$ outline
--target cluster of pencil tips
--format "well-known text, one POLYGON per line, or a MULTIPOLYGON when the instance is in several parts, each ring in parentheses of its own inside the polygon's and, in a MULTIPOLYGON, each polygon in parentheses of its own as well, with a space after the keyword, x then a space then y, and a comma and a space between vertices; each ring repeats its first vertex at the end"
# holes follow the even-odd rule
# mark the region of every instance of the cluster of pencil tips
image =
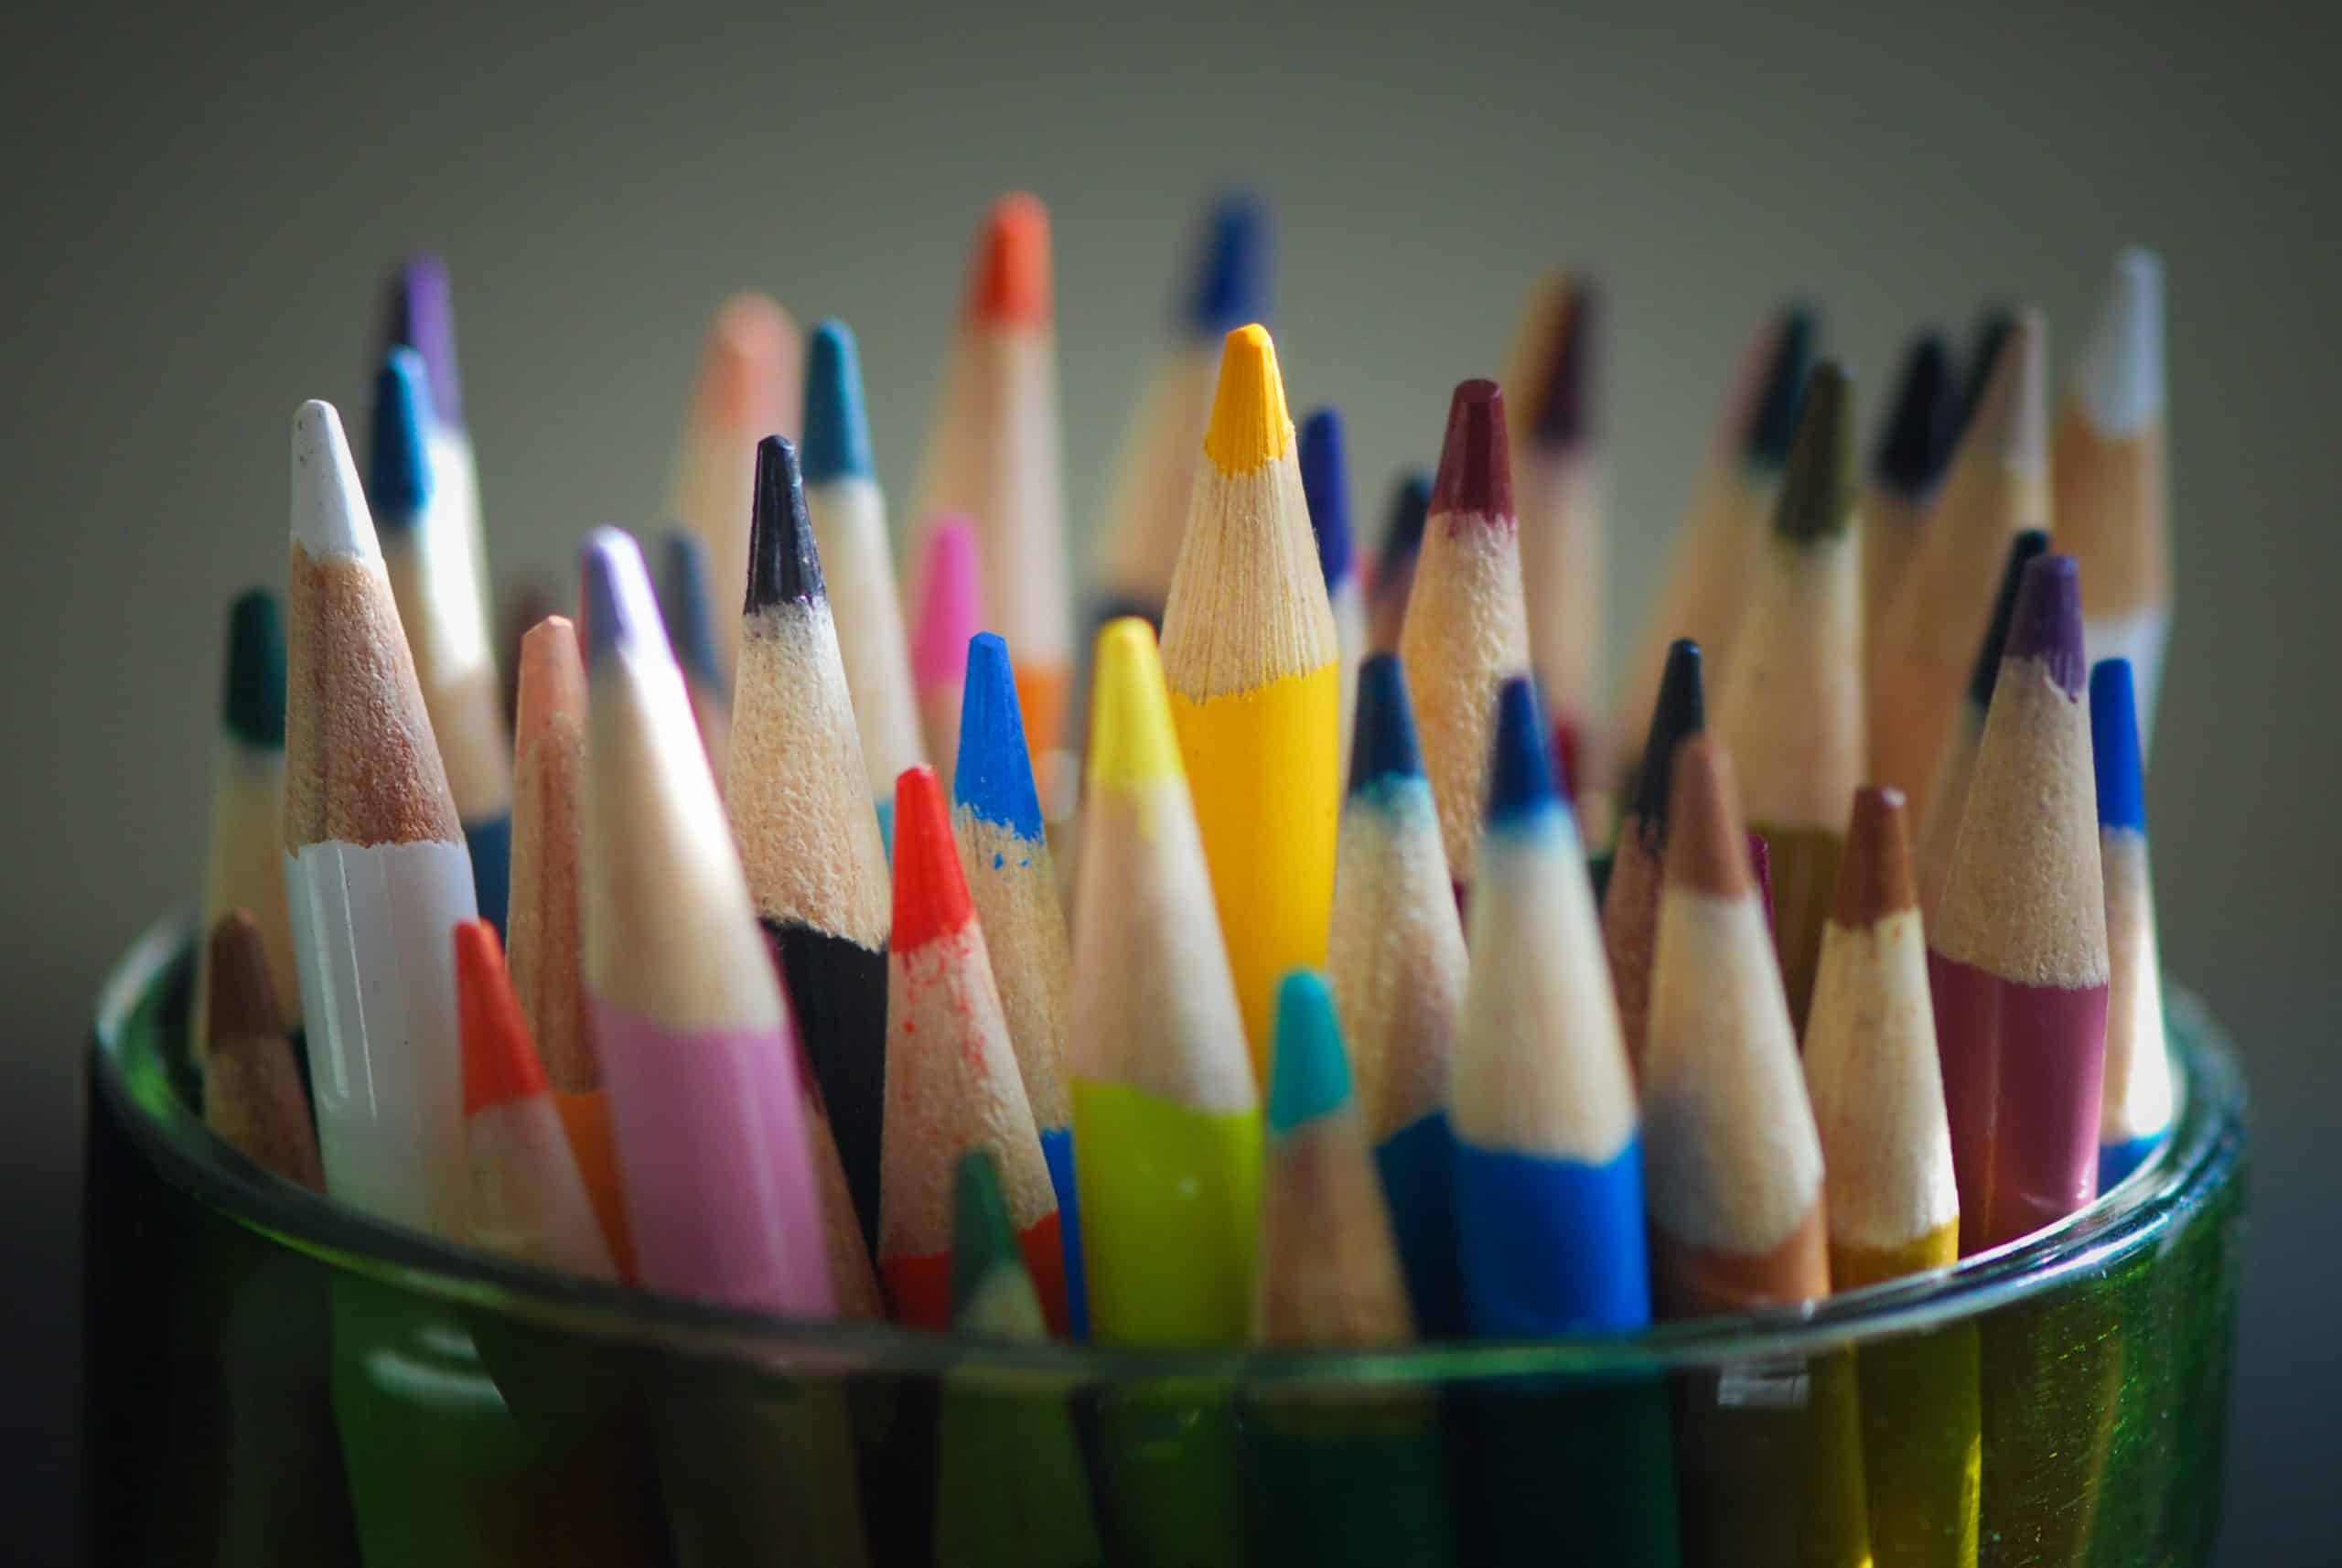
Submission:
POLYGON ((1854 465, 1855 389, 1808 307, 1788 307, 1749 344, 1620 699, 1606 701, 1595 291, 1573 274, 1537 289, 1506 380, 1456 387, 1435 472, 1402 477, 1370 573, 1355 543, 1339 415, 1292 418, 1265 313, 1266 219, 1249 200, 1220 206, 1111 486, 1090 553, 1093 638, 1078 637, 1062 515, 1047 216, 1021 195, 987 215, 897 573, 850 331, 743 295, 716 317, 656 563, 614 528, 586 539, 575 618, 547 614, 518 641, 517 716, 507 717, 445 271, 423 259, 397 273, 362 480, 336 410, 312 401, 294 415, 289 581, 235 604, 196 1033, 212 1125, 256 1161, 375 1216, 545 1265, 749 1308, 1145 1344, 1385 1345, 1422 1337, 1622 1335, 1660 1319, 1804 1302, 2016 1240, 2079 1208, 2147 1155, 2171 1118, 2140 779, 2169 608, 2160 276, 2151 254, 2126 252, 2062 401, 2052 400, 2038 314, 1995 314, 1961 363, 1931 334, 1910 352, 1865 479, 1854 465))

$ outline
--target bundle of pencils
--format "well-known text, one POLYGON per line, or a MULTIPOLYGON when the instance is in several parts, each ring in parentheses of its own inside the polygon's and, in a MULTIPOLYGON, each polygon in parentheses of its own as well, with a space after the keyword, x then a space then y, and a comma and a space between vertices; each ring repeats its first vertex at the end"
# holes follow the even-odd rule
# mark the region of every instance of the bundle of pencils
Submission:
MULTIPOLYGON (((904 543, 893 551, 854 334, 823 320, 805 353, 779 306, 744 295, 720 309, 688 419, 659 593, 632 538, 601 528, 583 546, 580 604, 526 630, 511 734, 499 708, 475 459, 457 400, 447 274, 427 260, 400 271, 365 490, 330 406, 295 413, 286 615, 257 591, 232 608, 196 1019, 209 1124, 252 1161, 381 1218, 557 1270, 798 1318, 885 1316, 920 1330, 1149 1347, 1369 1348, 1426 1339, 1632 1338, 1654 1320, 1795 1308, 2032 1236, 2149 1162, 2172 1121, 2142 776, 2169 605, 2159 268, 2128 252, 2053 430, 2039 314, 1996 313, 1962 367, 1935 332, 1913 339, 1865 481, 1855 473, 1856 382, 1799 304, 1750 341, 1622 696, 1605 693, 1595 288, 1575 270, 1538 285, 1507 375, 1452 388, 1435 476, 1399 475, 1370 571, 1355 539, 1340 413, 1294 422, 1268 331, 1265 210, 1249 197, 1213 209, 1172 347, 1156 363, 1113 480, 1080 654, 1064 553, 1047 211, 1014 195, 988 214, 904 543)), ((1599 1444, 1535 1403, 1266 1402, 1241 1423, 1227 1395, 1076 1410, 947 1381, 927 1497, 942 1560, 980 1560, 1027 1529, 1069 1563, 1155 1537, 1400 1540, 1432 1561, 1481 1512, 1497 1560, 1536 1557, 1564 1510, 1611 1561, 1975 1562, 1980 1375, 1972 1345, 1949 1338, 1813 1359, 1791 1400, 1740 1367, 1579 1390, 1599 1444), (985 1434, 1015 1427, 1032 1466, 1003 1465, 985 1434)))

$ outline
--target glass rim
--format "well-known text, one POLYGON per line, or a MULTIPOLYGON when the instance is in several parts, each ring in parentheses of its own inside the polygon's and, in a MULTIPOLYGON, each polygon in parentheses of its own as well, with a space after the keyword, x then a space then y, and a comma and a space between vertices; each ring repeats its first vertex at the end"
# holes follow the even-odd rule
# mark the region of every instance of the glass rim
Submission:
POLYGON ((190 958, 191 920, 167 917, 142 932, 106 977, 97 1001, 91 1053, 93 1092, 160 1176, 262 1241, 306 1255, 323 1267, 553 1332, 590 1337, 696 1359, 749 1361, 793 1370, 901 1375, 987 1369, 1086 1382, 1186 1378, 1290 1384, 1463 1381, 1545 1374, 1574 1378, 1802 1357, 1873 1339, 1912 1336, 2046 1295, 2159 1240, 2231 1180, 2242 1157, 2247 1092, 2233 1049, 2192 994, 2166 984, 2166 1015, 2177 1097, 2172 1131, 2159 1149, 2094 1204, 2033 1235, 1948 1266, 1795 1305, 1659 1325, 1632 1337, 1422 1342, 1379 1348, 1287 1349, 1038 1344, 939 1334, 885 1322, 795 1319, 541 1270, 370 1217, 262 1170, 217 1140, 173 1088, 151 1039, 142 1054, 133 1022, 177 964, 190 958))

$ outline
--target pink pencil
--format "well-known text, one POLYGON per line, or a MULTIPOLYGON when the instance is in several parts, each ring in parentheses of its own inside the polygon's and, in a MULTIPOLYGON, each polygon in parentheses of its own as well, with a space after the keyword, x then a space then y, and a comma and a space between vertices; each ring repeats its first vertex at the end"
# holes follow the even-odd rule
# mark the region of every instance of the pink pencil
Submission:
POLYGON ((677 664, 670 650, 637 543, 623 532, 597 529, 583 552, 590 710, 582 845, 585 981, 594 1011, 642 1283, 670 1293, 797 1316, 830 1318, 835 1307, 789 1012, 768 958, 677 664))
POLYGON ((947 798, 951 792, 970 638, 984 628, 981 622, 979 566, 974 526, 962 515, 940 519, 929 532, 917 579, 921 585, 921 604, 911 631, 913 682, 925 746, 947 798))

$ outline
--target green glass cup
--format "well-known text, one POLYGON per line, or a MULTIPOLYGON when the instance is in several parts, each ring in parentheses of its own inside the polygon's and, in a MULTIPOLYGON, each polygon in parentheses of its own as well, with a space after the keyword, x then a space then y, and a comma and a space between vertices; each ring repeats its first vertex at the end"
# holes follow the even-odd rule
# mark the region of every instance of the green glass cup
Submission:
MULTIPOLYGON (((191 970, 185 927, 166 925, 135 944, 102 995, 91 1057, 88 1151, 89 1533, 99 1563, 648 1564, 720 1568, 747 1563, 1395 1563, 1832 1561, 1823 1531, 1779 1521, 1844 1517, 1856 1450, 1903 1466, 1936 1463, 1930 1384, 1982 1434, 1974 1560, 1988 1564, 2205 1564, 2217 1527, 2244 1195, 2244 1088, 2231 1050, 2187 996, 2170 998, 2180 1113, 2167 1146, 2090 1208, 2035 1237, 1939 1273, 1848 1294, 1808 1308, 1665 1326, 1631 1340, 1424 1346, 1386 1352, 1135 1351, 962 1341, 877 1325, 793 1323, 538 1272, 367 1219, 264 1175, 203 1128, 181 1028, 191 970), (1118 1507, 1119 1479, 1162 1459, 1215 1466, 1213 1508, 1118 1507), (1866 1361, 1918 1396, 1848 1421, 1845 1392, 1866 1361), (1744 1529, 1700 1511, 1711 1497, 1779 1498, 1781 1514, 1744 1529), (1136 1409, 1154 1453, 1117 1450, 1136 1409)), ((1910 1540, 1896 1547, 1911 1561, 1962 1561, 1956 1534, 1910 1540)))

